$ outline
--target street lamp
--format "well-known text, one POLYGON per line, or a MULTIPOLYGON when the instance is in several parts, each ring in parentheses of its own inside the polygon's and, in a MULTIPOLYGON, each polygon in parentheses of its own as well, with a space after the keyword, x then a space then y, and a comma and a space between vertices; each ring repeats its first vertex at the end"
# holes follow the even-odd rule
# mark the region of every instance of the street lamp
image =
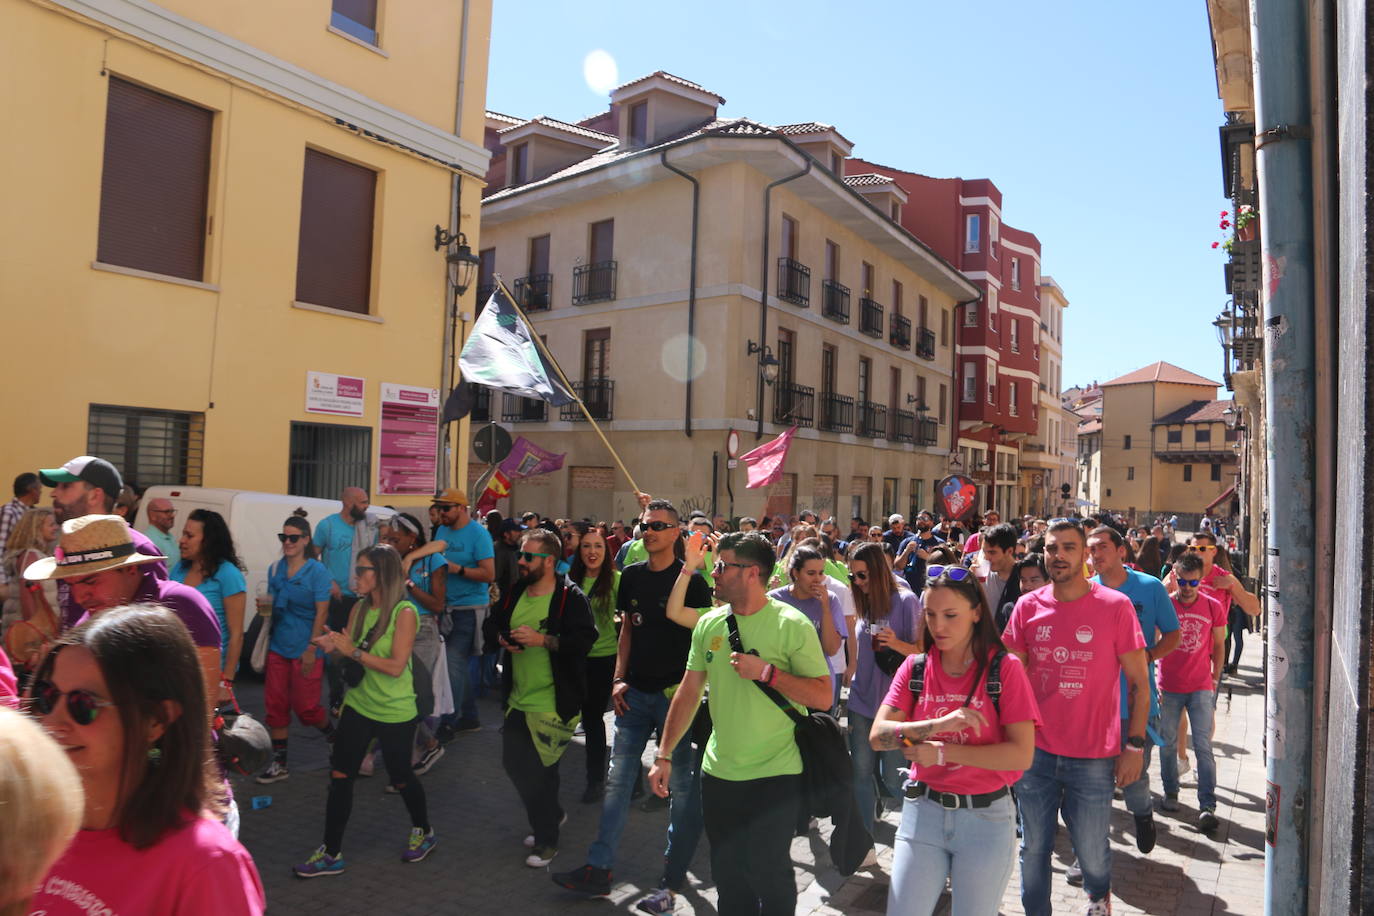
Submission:
POLYGON ((1235 329, 1236 317, 1228 306, 1212 323, 1215 328, 1218 341, 1223 351, 1223 377, 1229 390, 1231 386, 1231 360, 1230 356, 1235 329))
POLYGON ((456 248, 446 255, 449 279, 455 291, 455 298, 462 296, 470 286, 474 275, 481 263, 480 258, 471 251, 464 232, 451 233, 436 224, 434 246, 436 251, 446 246, 456 244, 456 248))
POLYGON ((747 344, 747 355, 761 354, 759 360, 760 373, 765 383, 771 386, 777 380, 779 372, 779 362, 773 355, 770 347, 766 344, 761 345, 749 340, 747 344))

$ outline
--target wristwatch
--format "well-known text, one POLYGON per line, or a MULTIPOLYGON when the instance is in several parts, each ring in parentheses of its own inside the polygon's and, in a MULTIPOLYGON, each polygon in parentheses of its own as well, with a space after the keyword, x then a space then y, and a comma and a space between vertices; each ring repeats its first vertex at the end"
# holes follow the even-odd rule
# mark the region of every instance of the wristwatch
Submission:
POLYGON ((1144 750, 1146 742, 1144 737, 1132 735, 1128 737, 1126 741, 1128 747, 1137 750, 1144 750))
POLYGON ((354 661, 360 661, 363 650, 360 648, 355 648, 353 651, 351 656, 354 661))

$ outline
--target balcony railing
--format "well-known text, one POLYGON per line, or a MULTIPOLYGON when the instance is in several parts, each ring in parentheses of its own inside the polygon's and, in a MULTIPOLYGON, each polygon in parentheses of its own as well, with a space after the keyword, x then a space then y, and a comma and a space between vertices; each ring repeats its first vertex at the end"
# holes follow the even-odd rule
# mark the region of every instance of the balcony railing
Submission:
POLYGON ((932 361, 935 357, 935 341, 936 337, 934 331, 923 327, 918 329, 916 339, 916 354, 920 357, 932 361))
MULTIPOLYGON (((594 378, 573 383, 574 392, 581 398, 591 416, 597 420, 613 420, 613 406, 614 380, 606 378, 594 378)), ((560 407, 560 419, 565 421, 580 422, 586 421, 586 417, 576 402, 560 407)))
POLYGON ((526 311, 538 311, 550 309, 552 300, 551 294, 553 275, 548 273, 530 275, 515 279, 513 292, 518 304, 526 311))
POLYGON ((473 402, 470 415, 472 423, 485 423, 491 421, 491 415, 492 389, 484 386, 473 386, 473 402))
POLYGON ((615 300, 616 294, 617 262, 612 260, 597 263, 575 266, 573 273, 573 294, 572 301, 574 305, 580 305, 615 300))
POLYGON ((919 418, 917 425, 916 444, 922 446, 933 446, 937 445, 939 426, 938 421, 933 418, 919 418))
POLYGON ((885 438, 887 434, 887 407, 870 401, 858 401, 859 425, 857 431, 857 435, 869 438, 885 438))
POLYGON ((894 313, 890 317, 889 340, 892 346, 902 350, 909 350, 911 346, 911 333, 912 325, 910 319, 894 313))
POLYGON ((854 427, 854 409, 855 403, 852 397, 836 394, 832 392, 821 392, 821 407, 818 425, 820 429, 833 432, 851 432, 854 427))
POLYGON ((861 298, 860 303, 861 308, 859 330, 866 335, 877 338, 882 338, 884 334, 883 319, 884 310, 882 305, 873 300, 866 298, 861 298))
POLYGON ((804 307, 809 307, 810 285, 810 271, 808 267, 788 257, 782 257, 778 259, 777 298, 804 307))
POLYGON ((779 380, 775 388, 774 413, 773 420, 776 424, 810 428, 814 423, 814 391, 812 387, 779 380))
POLYGON ((889 432, 888 439, 894 442, 902 442, 907 443, 914 442, 917 418, 914 412, 900 409, 896 409, 890 412, 891 420, 891 428, 889 432))
POLYGON ((843 324, 850 324, 850 292, 849 288, 832 280, 824 280, 823 285, 823 313, 825 317, 843 324))
POLYGON ((547 404, 544 400, 526 398, 513 394, 507 393, 503 395, 502 422, 512 423, 531 422, 543 422, 547 420, 547 404))

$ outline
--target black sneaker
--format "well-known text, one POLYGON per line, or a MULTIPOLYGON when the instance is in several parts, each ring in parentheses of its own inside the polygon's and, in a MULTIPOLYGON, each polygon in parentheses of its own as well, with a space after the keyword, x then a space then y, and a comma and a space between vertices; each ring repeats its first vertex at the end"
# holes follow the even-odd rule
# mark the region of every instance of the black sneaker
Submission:
POLYGON ((482 727, 480 721, 474 718, 461 718, 453 724, 452 731, 456 734, 467 733, 481 730, 482 727))
POLYGON ((589 782, 586 787, 581 797, 581 803, 586 804, 592 804, 597 803, 603 800, 605 793, 605 782, 589 782))
POLYGON ((449 724, 441 724, 435 732, 435 739, 442 745, 446 745, 452 742, 456 737, 456 732, 449 724))
POLYGON ((1150 853, 1156 844, 1156 831, 1153 814, 1151 813, 1141 816, 1135 816, 1136 834, 1136 843, 1139 850, 1143 853, 1150 853))
POLYGON ((1210 832, 1216 830, 1220 823, 1213 810, 1209 808, 1201 811, 1198 818, 1198 829, 1203 832, 1210 832))
POLYGON ((571 891, 593 897, 609 896, 612 885, 610 870, 597 868, 589 865, 585 865, 575 870, 564 873, 555 873, 551 875, 552 881, 559 886, 571 891))

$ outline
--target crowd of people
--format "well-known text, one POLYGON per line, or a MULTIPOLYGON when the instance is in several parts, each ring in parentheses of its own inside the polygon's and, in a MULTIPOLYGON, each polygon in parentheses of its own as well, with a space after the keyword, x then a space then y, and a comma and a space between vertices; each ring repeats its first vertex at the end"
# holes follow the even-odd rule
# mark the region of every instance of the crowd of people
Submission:
MULTIPOLYGON (((1050 912, 1050 861, 1061 813, 1077 857, 1069 879, 1084 886, 1088 914, 1110 913, 1111 863, 1108 826, 1115 791, 1135 820, 1135 844, 1147 855, 1157 841, 1149 769, 1158 746, 1163 812, 1179 813, 1180 777, 1196 764, 1197 829, 1218 828, 1211 734, 1218 684, 1235 663, 1259 602, 1229 570, 1228 553, 1211 527, 1182 540, 1167 522, 1136 529, 1111 516, 1004 520, 994 510, 970 521, 891 515, 882 526, 801 511, 796 518, 682 516, 672 502, 637 493, 641 513, 630 522, 474 515, 461 488, 436 493, 426 522, 405 511, 369 512, 369 493, 344 489, 338 512, 314 521, 296 513, 280 522, 280 556, 265 570, 245 570, 226 519, 198 508, 180 523, 169 499, 151 500, 144 532, 114 510, 129 489, 110 462, 83 455, 56 469, 20 475, 0 516, 6 591, 0 701, 29 712, 64 753, 53 754, 22 720, 0 713, 0 774, 52 767, 51 832, 23 856, 24 879, 0 887, 0 913, 11 899, 49 913, 84 912, 94 900, 116 913, 259 913, 266 905, 254 861, 237 841, 238 808, 215 740, 240 671, 260 670, 272 759, 251 777, 264 785, 288 780, 291 717, 330 742, 329 783, 318 846, 292 867, 299 878, 341 876, 355 782, 381 762, 410 822, 398 855, 407 864, 425 861, 440 842, 421 781, 459 734, 483 728, 475 697, 490 688, 501 695, 501 761, 528 820, 524 864, 546 870, 560 851, 562 757, 578 736, 586 747, 580 803, 601 808, 597 833, 580 866, 550 876, 573 895, 608 896, 632 798, 647 791, 668 805, 662 872, 636 907, 648 915, 672 912, 704 833, 722 916, 793 913, 796 902, 789 843, 816 827, 803 804, 803 754, 793 736, 796 717, 822 710, 844 721, 861 835, 871 838, 880 819, 897 816, 887 912, 928 915, 948 887, 956 913, 996 913, 1020 850, 1022 904, 1029 915, 1050 912), (253 607, 260 627, 249 646, 248 573, 267 580, 253 607)), ((15 790, 0 776, 0 802, 15 790)), ((861 867, 879 867, 871 848, 861 867)))

